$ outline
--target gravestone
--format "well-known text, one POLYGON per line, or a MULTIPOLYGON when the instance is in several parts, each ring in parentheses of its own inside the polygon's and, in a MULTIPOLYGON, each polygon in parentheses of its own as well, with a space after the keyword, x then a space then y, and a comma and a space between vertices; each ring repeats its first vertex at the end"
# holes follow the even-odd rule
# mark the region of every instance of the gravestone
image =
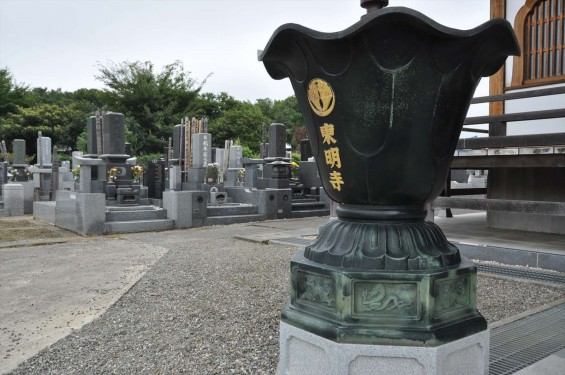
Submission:
POLYGON ((180 160, 184 153, 184 127, 182 124, 178 124, 173 127, 172 148, 173 148, 172 153, 172 158, 169 162, 173 165, 180 165, 181 161, 180 160))
POLYGON ((37 164, 43 168, 47 168, 51 167, 52 161, 51 142, 51 138, 42 136, 37 138, 37 164))
POLYGON ((242 168, 242 146, 236 145, 230 147, 229 162, 229 169, 236 168, 242 168))
POLYGON ((13 158, 12 167, 18 168, 19 167, 25 167, 26 163, 25 159, 26 157, 26 141, 21 139, 14 139, 12 143, 12 148, 13 158))
POLYGON ((59 171, 60 163, 56 145, 53 150, 52 166, 50 186, 50 200, 56 200, 56 195, 59 188, 59 171))
POLYGON ((97 116, 90 116, 87 121, 87 152, 86 157, 95 157, 98 155, 97 132, 96 128, 97 124, 97 116))
POLYGON ((269 130, 268 158, 286 158, 286 125, 279 123, 275 123, 270 125, 269 130))
POLYGON ((5 141, 3 140, 1 140, 0 145, 0 154, 2 154, 2 161, 7 162, 9 162, 8 154, 5 141))
POLYGON ((106 183, 105 190, 107 199, 113 199, 115 196, 117 204, 138 204, 140 192, 139 184, 134 184, 133 181, 131 165, 126 162, 130 156, 125 153, 125 117, 122 113, 106 112, 102 117, 102 153, 99 157, 106 165, 106 172, 116 169, 116 174, 113 180, 106 183))
POLYGON ((124 151, 126 155, 131 156, 132 156, 132 147, 131 143, 127 142, 124 145, 124 151))
POLYGON ((108 112, 103 117, 104 128, 103 129, 103 155, 129 156, 125 152, 125 119, 124 115, 120 113, 108 112))
POLYGON ((26 144, 25 140, 15 139, 12 143, 13 160, 12 165, 13 168, 16 169, 16 181, 21 182, 28 181, 28 177, 25 171, 26 165, 26 160, 25 162, 26 154, 26 144))
POLYGON ((7 176, 8 168, 8 163, 4 162, 0 162, 0 187, 4 184, 8 183, 8 174, 7 176))
POLYGON ((192 168, 206 168, 208 164, 212 162, 211 145, 212 138, 211 134, 207 133, 195 133, 192 137, 192 161, 193 159, 192 168))
POLYGON ((223 170, 225 149, 221 148, 216 148, 212 151, 214 151, 213 155, 213 162, 217 163, 219 167, 220 173, 221 176, 223 170))
MULTIPOLYGON (((71 169, 71 165, 70 161, 66 160, 65 161, 61 161, 61 167, 59 172, 60 178, 60 182, 61 182, 65 183, 65 189, 70 185, 66 184, 67 183, 71 183, 75 180, 74 179, 71 169)), ((63 187, 63 184, 60 184, 60 187, 63 187)))
POLYGON ((263 176, 257 179, 257 187, 260 189, 264 189, 268 188, 273 189, 288 189, 290 186, 290 169, 289 158, 286 157, 286 125, 279 123, 274 123, 269 126, 269 133, 268 156, 265 160, 267 162, 263 167, 263 176))
POLYGON ((163 192, 165 189, 165 161, 158 159, 154 159, 149 162, 147 169, 147 179, 148 197, 155 199, 163 199, 163 192))
POLYGON ((312 148, 309 139, 304 139, 300 141, 300 145, 301 161, 308 161, 309 158, 314 156, 313 155, 312 148))

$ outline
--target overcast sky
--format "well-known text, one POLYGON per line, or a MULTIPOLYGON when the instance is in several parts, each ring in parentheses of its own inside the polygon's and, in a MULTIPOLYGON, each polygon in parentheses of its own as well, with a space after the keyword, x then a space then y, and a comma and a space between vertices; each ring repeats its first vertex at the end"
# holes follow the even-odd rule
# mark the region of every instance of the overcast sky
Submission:
MULTIPOLYGON (((73 91, 80 88, 102 88, 102 84, 93 77, 98 73, 97 63, 151 61, 158 69, 179 59, 194 79, 201 81, 212 72, 202 91, 218 93, 224 91, 238 99, 254 101, 259 98, 283 99, 293 94, 289 80, 275 81, 269 77, 261 63, 257 61, 257 49, 263 49, 275 29, 284 23, 298 23, 313 29, 326 32, 340 31, 355 23, 365 11, 359 6, 360 0, 83 0, 0 0, 0 67, 8 67, 18 82, 35 87, 73 91)), ((447 26, 463 29, 472 28, 489 19, 489 0, 390 0, 390 6, 406 6, 417 10, 447 26)))

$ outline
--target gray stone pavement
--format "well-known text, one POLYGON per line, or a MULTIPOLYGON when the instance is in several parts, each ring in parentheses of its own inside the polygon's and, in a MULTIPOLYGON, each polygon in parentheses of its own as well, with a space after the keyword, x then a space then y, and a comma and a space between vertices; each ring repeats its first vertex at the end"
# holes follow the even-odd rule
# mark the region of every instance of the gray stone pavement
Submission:
MULTIPOLYGON (((19 363, 101 315, 143 276, 145 272, 168 251, 161 245, 170 241, 175 242, 186 236, 196 236, 213 240, 227 235, 250 241, 264 243, 283 238, 314 236, 328 217, 259 222, 233 226, 200 228, 196 230, 179 230, 163 232, 93 237, 79 237, 71 234, 55 239, 41 239, 17 241, 2 244, 0 237, 0 373, 7 373, 19 363), (143 239, 143 246, 131 246, 130 238, 143 239), (12 342, 18 342, 17 350, 13 347, 12 342)), ((436 222, 444 231, 449 240, 462 243, 514 249, 518 252, 537 252, 565 258, 565 236, 540 234, 485 228, 484 213, 470 213, 448 218, 436 218, 436 222)), ((539 374, 554 375, 561 374, 565 364, 565 356, 562 350, 533 365, 520 371, 520 375, 539 374)), ((513 263, 510 256, 507 263, 513 263)))

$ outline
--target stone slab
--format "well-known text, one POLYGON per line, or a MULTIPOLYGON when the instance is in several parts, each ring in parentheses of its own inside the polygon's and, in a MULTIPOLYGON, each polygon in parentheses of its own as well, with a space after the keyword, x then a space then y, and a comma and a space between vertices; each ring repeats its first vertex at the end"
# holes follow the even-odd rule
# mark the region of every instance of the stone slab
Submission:
POLYGON ((33 203, 33 214, 34 218, 45 221, 52 224, 55 224, 56 201, 37 201, 33 203))
POLYGON ((374 375, 378 368, 378 373, 400 375, 488 375, 489 343, 489 330, 484 331, 446 344, 434 347, 422 347, 346 344, 339 344, 282 322, 280 326, 280 357, 278 373, 282 375, 290 374, 297 375, 374 375))
POLYGON ((19 184, 3 184, 2 187, 2 194, 4 206, 3 208, 5 216, 20 216, 24 215, 24 189, 23 185, 19 184))
POLYGON ((22 185, 24 189, 24 214, 32 214, 33 212, 34 194, 34 182, 32 181, 23 181, 25 182, 20 182, 18 183, 22 185))

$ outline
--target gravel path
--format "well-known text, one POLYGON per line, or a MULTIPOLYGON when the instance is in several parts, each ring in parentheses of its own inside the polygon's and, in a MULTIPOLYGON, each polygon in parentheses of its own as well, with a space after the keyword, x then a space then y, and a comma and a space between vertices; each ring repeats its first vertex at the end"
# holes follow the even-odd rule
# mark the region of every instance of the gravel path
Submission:
MULTIPOLYGON (((76 331, 22 364, 13 374, 226 374, 275 374, 278 358, 278 325, 280 312, 288 297, 289 260, 297 248, 278 245, 264 245, 231 239, 231 234, 244 228, 235 226, 222 231, 206 228, 191 231, 191 236, 166 237, 162 234, 128 235, 133 246, 144 241, 157 243, 170 250, 142 279, 100 318, 76 331)), ((563 297, 563 289, 529 283, 524 283, 480 275, 478 291, 479 309, 490 323, 563 297)))

